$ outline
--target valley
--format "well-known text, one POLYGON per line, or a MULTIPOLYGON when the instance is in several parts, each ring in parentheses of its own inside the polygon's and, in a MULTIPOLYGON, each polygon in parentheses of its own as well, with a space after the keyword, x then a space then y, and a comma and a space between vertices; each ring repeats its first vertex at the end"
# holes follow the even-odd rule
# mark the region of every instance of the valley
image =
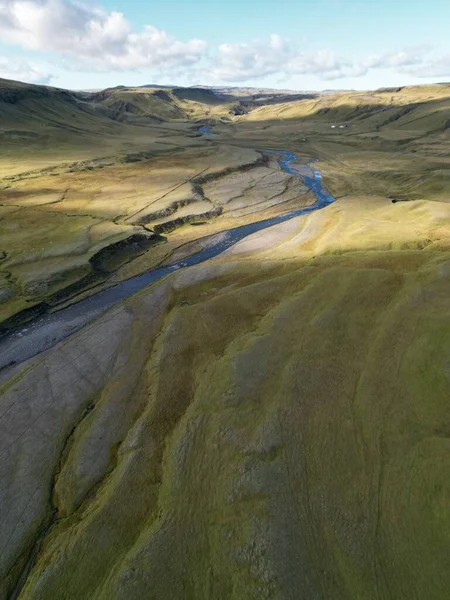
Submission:
POLYGON ((203 88, 113 88, 99 92, 74 92, 1 80, 0 95, 0 599, 191 599, 296 598, 346 600, 446 598, 450 584, 448 557, 450 482, 449 422, 450 364, 450 84, 383 89, 370 92, 301 93, 203 88))

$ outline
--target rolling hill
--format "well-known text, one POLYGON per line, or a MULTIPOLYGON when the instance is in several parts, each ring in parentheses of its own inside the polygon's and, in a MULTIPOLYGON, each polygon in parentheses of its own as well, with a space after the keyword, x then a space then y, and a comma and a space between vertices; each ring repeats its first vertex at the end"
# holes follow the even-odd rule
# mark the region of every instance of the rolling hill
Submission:
POLYGON ((5 82, 0 87, 1 170, 0 211, 0 352, 20 349, 35 329, 43 333, 45 352, 36 347, 21 360, 1 356, 0 392, 0 598, 24 600, 257 599, 307 600, 447 600, 450 581, 448 565, 450 526, 449 368, 450 362, 450 84, 304 95, 173 87, 119 88, 87 93, 5 82), (102 312, 102 292, 121 282, 136 282, 156 267, 167 267, 162 278, 102 312), (76 334, 64 320, 56 335, 50 316, 67 307, 75 310, 76 334), (314 181, 320 181, 336 201, 314 212, 314 181), (201 251, 223 243, 222 251, 199 264, 185 265, 201 251), (84 322, 78 300, 92 298, 93 317, 84 322), (229 237, 242 225, 253 225, 247 235, 228 245, 229 237), (276 149, 295 153, 289 172, 276 149), (274 218, 264 230, 256 223, 274 218))

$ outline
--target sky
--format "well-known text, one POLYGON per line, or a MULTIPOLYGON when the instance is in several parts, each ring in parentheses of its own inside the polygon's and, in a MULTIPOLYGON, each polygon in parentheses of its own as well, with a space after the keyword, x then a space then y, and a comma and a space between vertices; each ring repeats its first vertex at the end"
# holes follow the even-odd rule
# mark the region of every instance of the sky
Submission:
POLYGON ((0 77, 73 89, 99 89, 118 85, 137 86, 149 84, 173 85, 244 86, 299 90, 364 89, 450 81, 450 0, 103 0, 97 3, 78 0, 0 0, 0 77))

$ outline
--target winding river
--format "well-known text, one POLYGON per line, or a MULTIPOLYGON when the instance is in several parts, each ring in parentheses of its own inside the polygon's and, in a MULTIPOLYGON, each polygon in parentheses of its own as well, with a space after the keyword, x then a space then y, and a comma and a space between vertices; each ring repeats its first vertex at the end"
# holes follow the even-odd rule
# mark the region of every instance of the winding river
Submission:
POLYGON ((0 369, 16 363, 20 363, 50 348, 77 331, 115 305, 180 268, 187 268, 197 265, 217 256, 247 236, 299 216, 324 208, 334 202, 335 198, 329 195, 323 185, 320 172, 315 170, 310 164, 298 164, 296 155, 288 151, 272 150, 263 150, 278 155, 280 165, 283 171, 293 176, 301 178, 306 186, 315 194, 316 201, 313 205, 290 212, 286 214, 231 229, 212 237, 212 243, 206 248, 172 265, 154 269, 144 274, 132 278, 91 296, 68 307, 42 317, 25 325, 0 339, 0 369))

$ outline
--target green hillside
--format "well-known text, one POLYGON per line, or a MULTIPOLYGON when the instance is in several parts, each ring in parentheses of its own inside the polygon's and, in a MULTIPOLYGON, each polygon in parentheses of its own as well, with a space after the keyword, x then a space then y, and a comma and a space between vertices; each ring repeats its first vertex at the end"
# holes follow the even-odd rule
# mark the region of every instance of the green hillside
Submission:
POLYGON ((450 457, 449 434, 450 362, 450 84, 282 97, 227 94, 199 88, 115 88, 97 92, 74 92, 2 81, 0 88, 0 329, 0 353, 6 354, 27 345, 28 321, 43 334, 46 350, 31 358, 4 360, 0 375, 0 598, 24 600, 248 600, 447 600, 450 587, 450 457), (217 242, 225 245, 234 228, 312 206, 316 199, 307 185, 320 178, 335 203, 254 232, 200 265, 176 269, 56 343, 54 337, 72 326, 67 320, 58 330, 35 319, 64 308, 110 287, 160 266, 182 261, 217 242), (263 149, 295 152, 291 173, 284 172, 276 155, 263 149))

